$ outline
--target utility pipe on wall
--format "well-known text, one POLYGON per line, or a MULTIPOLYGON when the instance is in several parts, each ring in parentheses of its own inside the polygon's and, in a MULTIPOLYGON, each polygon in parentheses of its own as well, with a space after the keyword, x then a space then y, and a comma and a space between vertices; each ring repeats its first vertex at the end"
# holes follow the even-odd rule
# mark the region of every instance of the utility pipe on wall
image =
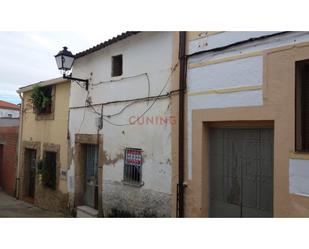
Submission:
POLYGON ((185 102, 186 80, 187 61, 186 52, 186 32, 181 31, 183 32, 179 32, 179 57, 178 55, 179 61, 179 100, 179 150, 178 154, 179 158, 178 183, 177 188, 177 217, 184 217, 184 172, 184 132, 185 102))
POLYGON ((20 199, 20 176, 21 158, 21 152, 22 140, 23 122, 23 117, 24 103, 24 99, 21 93, 19 92, 17 93, 19 94, 21 101, 19 120, 19 129, 18 140, 17 159, 16 177, 15 186, 15 197, 18 199, 20 199))

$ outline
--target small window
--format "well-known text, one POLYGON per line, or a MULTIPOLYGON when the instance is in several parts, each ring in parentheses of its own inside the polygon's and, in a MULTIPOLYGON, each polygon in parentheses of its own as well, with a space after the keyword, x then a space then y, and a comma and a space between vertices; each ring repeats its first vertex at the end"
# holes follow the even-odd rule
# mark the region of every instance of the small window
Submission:
POLYGON ((42 175, 42 179, 43 183, 45 186, 55 190, 56 188, 56 157, 57 153, 55 152, 48 152, 46 151, 44 155, 43 165, 42 165, 40 170, 42 175))
POLYGON ((309 152, 309 60, 302 61, 296 61, 296 69, 295 100, 295 143, 296 151, 303 152, 309 152))
POLYGON ((52 106, 52 86, 50 86, 42 88, 42 90, 44 94, 44 95, 48 102, 45 107, 41 109, 40 114, 48 114, 52 112, 51 108, 52 106))
POLYGON ((124 182, 136 185, 141 185, 142 181, 142 151, 141 149, 131 148, 126 148, 125 150, 124 171, 124 182))
POLYGON ((30 99, 33 104, 34 109, 35 113, 40 114, 38 115, 44 114, 48 114, 52 113, 52 109, 53 101, 52 94, 53 86, 47 86, 43 87, 39 86, 35 86, 32 91, 32 93, 30 99))
POLYGON ((121 76, 123 72, 123 62, 122 55, 116 55, 118 56, 113 56, 112 59, 112 77, 121 76))

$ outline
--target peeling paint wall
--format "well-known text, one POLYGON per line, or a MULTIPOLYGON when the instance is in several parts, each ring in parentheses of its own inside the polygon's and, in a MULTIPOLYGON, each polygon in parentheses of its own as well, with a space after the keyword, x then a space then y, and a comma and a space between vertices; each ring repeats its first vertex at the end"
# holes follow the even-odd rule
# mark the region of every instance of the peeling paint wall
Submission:
MULTIPOLYGON (((171 121, 160 121, 160 117, 165 120, 171 116, 170 98, 152 99, 135 102, 128 102, 105 104, 114 101, 129 100, 168 93, 171 89, 172 53, 173 46, 172 41, 173 36, 172 32, 142 32, 77 60, 74 65, 73 76, 84 78, 91 77, 88 96, 86 91, 74 83, 71 88, 69 129, 70 133, 70 146, 74 158, 75 152, 75 134, 97 134, 96 120, 101 112, 101 103, 105 103, 103 107, 103 129, 99 131, 103 138, 103 153, 104 157, 103 174, 103 206, 106 216, 113 208, 140 216, 144 211, 161 216, 170 216, 171 180, 171 121), (123 183, 124 157, 124 151, 126 147, 139 148, 143 150, 142 180, 144 184, 140 187, 130 186, 123 183), (111 56, 123 54, 123 76, 111 77, 111 56), (91 99, 94 108, 76 108, 85 106, 85 101, 87 97, 91 99), (128 125, 147 110, 146 114, 133 125, 128 125)), ((74 192, 74 173, 75 167, 73 159, 68 174, 69 175, 68 188, 70 192, 74 192)))

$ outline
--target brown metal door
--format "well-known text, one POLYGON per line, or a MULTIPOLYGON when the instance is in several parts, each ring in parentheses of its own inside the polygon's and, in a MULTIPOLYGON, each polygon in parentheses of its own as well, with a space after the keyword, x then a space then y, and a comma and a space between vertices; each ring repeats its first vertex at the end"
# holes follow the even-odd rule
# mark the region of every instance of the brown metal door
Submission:
POLYGON ((210 128, 209 133, 209 147, 210 191, 210 217, 271 217, 273 214, 273 129, 269 128, 210 128))

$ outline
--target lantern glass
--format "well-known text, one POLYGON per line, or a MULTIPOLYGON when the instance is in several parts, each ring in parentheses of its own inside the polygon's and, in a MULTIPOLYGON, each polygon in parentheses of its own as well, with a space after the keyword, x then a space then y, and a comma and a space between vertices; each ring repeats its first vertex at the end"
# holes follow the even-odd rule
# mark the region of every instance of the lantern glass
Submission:
POLYGON ((72 66, 74 62, 74 56, 71 52, 67 50, 67 47, 64 47, 63 50, 58 53, 55 57, 57 65, 59 70, 66 71, 71 70, 72 66))

